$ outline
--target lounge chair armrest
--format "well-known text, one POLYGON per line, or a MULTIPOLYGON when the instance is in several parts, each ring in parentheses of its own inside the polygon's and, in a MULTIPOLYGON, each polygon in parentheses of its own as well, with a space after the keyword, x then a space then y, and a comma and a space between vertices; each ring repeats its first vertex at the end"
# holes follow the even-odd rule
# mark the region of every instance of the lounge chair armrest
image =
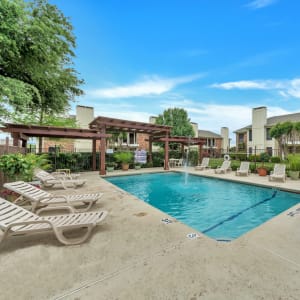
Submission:
POLYGON ((61 199, 59 198, 66 200, 67 202, 67 196, 63 195, 50 195, 52 196, 47 196, 39 198, 39 200, 50 199, 61 199))
POLYGON ((12 228, 16 226, 28 225, 37 224, 49 224, 52 228, 53 226, 52 222, 51 222, 48 220, 31 220, 29 221, 25 221, 12 223, 7 226, 6 229, 8 231, 12 228))
POLYGON ((66 206, 48 206, 44 208, 42 208, 36 211, 36 214, 40 215, 43 212, 48 211, 46 212, 61 210, 66 210, 70 213, 75 213, 75 211, 73 207, 65 205, 66 206))
POLYGON ((67 173, 65 172, 52 172, 51 175, 56 176, 67 176, 67 173))

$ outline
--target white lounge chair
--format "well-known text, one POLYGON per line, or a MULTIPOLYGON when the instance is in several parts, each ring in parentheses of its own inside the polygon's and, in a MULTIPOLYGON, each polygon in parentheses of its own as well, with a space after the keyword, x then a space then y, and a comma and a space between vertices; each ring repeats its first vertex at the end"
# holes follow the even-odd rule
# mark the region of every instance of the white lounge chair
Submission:
POLYGON ((229 160, 224 160, 222 164, 222 166, 221 166, 216 169, 215 168, 215 173, 218 174, 225 173, 231 170, 231 161, 229 160))
POLYGON ((69 186, 76 187, 81 186, 85 184, 86 180, 75 178, 77 179, 71 178, 68 176, 57 176, 59 174, 56 174, 56 176, 53 175, 52 174, 40 169, 35 169, 34 171, 34 175, 40 180, 42 185, 46 187, 52 187, 55 185, 60 185, 65 189, 69 186))
POLYGON ((89 212, 73 214, 46 216, 41 217, 36 214, 6 200, 0 198, 0 229, 3 233, 0 237, 0 244, 7 236, 22 235, 52 231, 61 243, 67 245, 73 245, 82 243, 89 237, 93 228, 101 222, 102 222, 108 213, 105 211, 89 212), (87 230, 81 237, 73 238, 68 238, 65 236, 65 232, 71 230, 80 230, 85 227, 87 230))
POLYGON ((250 164, 250 162, 244 161, 242 161, 239 168, 236 171, 236 175, 239 176, 243 176, 241 175, 248 176, 250 172, 249 168, 250 164))
POLYGON ((73 212, 83 212, 89 210, 93 204, 94 204, 102 197, 103 193, 74 194, 68 195, 56 195, 40 189, 28 183, 21 181, 6 183, 3 186, 8 189, 15 192, 21 196, 15 200, 15 203, 20 203, 29 201, 31 203, 32 211, 49 206, 58 205, 62 205, 70 207, 73 212), (85 207, 81 208, 83 204, 85 207), (80 208, 75 208, 78 206, 80 208))
POLYGON ((207 168, 209 168, 209 157, 204 157, 202 160, 201 164, 195 167, 195 170, 203 170, 207 168))
POLYGON ((274 166, 274 170, 272 171, 271 172, 269 176, 269 181, 276 180, 282 180, 284 183, 286 179, 286 165, 284 164, 275 164, 274 166))

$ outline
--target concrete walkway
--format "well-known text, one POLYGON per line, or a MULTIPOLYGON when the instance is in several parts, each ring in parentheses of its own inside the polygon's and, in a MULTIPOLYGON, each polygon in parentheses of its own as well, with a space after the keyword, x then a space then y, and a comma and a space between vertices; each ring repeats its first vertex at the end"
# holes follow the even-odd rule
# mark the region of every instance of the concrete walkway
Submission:
MULTIPOLYGON (((160 221, 167 215, 112 185, 99 176, 96 171, 82 174, 88 181, 84 187, 73 190, 56 190, 55 193, 78 193, 98 191, 105 193, 102 200, 95 209, 104 209, 110 212, 103 225, 97 227, 89 241, 79 246, 61 246, 51 234, 28 237, 14 237, 7 240, 0 246, 0 264, 1 268, 0 299, 163 299, 283 299, 300 299, 300 213, 291 217, 286 214, 290 211, 295 211, 299 204, 230 243, 217 242, 199 233, 199 238, 189 239, 185 236, 195 230, 179 222, 165 224, 160 221)), ((212 170, 196 171, 188 169, 192 173, 232 180, 238 180, 300 191, 300 181, 288 181, 284 183, 269 183, 268 179, 252 175, 248 177, 236 177, 233 172, 223 175, 215 175, 212 170)), ((136 171, 121 172, 121 174, 132 174, 136 171)), ((152 169, 153 173, 163 169, 152 169)), ((142 174, 144 169, 137 171, 142 174)))

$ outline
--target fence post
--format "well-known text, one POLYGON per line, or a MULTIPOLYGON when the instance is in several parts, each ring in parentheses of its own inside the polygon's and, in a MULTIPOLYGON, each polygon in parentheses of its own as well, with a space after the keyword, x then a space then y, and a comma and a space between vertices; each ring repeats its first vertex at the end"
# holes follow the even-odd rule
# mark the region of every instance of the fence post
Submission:
POLYGON ((56 158, 57 152, 57 148, 55 143, 55 147, 53 148, 55 148, 54 155, 54 167, 55 167, 54 171, 56 171, 57 167, 57 156, 56 158))
POLYGON ((256 147, 255 145, 254 152, 254 158, 255 168, 256 170, 256 147))
POLYGON ((8 154, 9 148, 9 137, 6 137, 6 141, 4 154, 8 154))

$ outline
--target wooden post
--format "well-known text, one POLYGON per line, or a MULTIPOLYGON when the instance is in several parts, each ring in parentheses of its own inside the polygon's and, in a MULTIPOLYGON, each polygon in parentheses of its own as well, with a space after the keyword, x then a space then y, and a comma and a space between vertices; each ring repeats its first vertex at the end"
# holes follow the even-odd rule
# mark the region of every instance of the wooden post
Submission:
POLYGON ((6 137, 6 140, 5 149, 4 153, 7 154, 9 153, 9 137, 6 137))
POLYGON ((199 151, 198 160, 198 165, 201 164, 202 158, 202 144, 199 144, 198 147, 198 153, 199 151))
POLYGON ((167 132, 166 134, 165 149, 165 159, 164 170, 169 170, 169 152, 168 154, 169 148, 169 136, 167 132))
MULTIPOLYGON (((106 139, 105 137, 101 137, 100 146, 100 175, 106 175, 105 162, 106 143, 106 139)), ((106 134, 106 130, 105 126, 102 126, 101 129, 101 134, 106 134)))
POLYGON ((96 171, 96 139, 93 139, 92 142, 92 170, 95 171, 96 171))
POLYGON ((13 133, 13 146, 14 146, 18 147, 19 145, 19 135, 17 133, 13 133))
POLYGON ((153 161, 152 156, 152 137, 150 134, 149 139, 149 162, 152 162, 153 161))

